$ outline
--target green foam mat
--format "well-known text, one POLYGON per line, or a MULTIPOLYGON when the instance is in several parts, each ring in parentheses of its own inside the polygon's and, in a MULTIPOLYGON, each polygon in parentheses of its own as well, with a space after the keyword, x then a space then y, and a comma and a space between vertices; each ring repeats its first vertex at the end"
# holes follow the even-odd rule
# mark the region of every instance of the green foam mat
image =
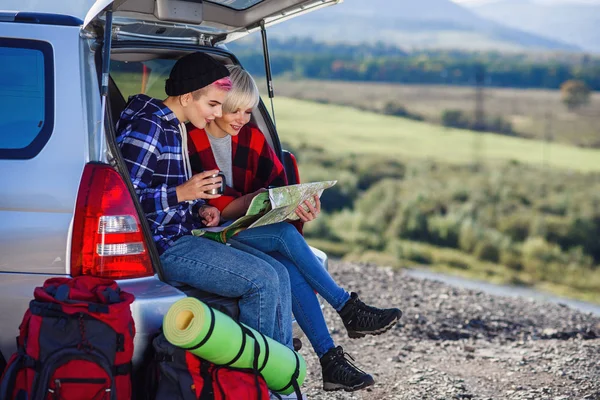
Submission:
MULTIPOLYGON (((194 298, 189 297, 180 300, 172 305, 164 318, 163 327, 165 337, 173 345, 187 349, 194 354, 217 365, 224 365, 239 357, 230 366, 240 368, 252 368, 254 357, 254 339, 242 330, 240 324, 221 312, 210 308, 202 302, 194 298)), ((306 373, 306 364, 301 355, 270 338, 264 336, 252 329, 247 327, 257 339, 260 349, 258 360, 259 371, 270 389, 286 394, 293 393, 293 387, 290 383, 297 364, 299 364, 299 374, 297 380, 298 385, 302 386, 306 373), (268 352, 268 357, 265 364, 265 356, 268 352)))

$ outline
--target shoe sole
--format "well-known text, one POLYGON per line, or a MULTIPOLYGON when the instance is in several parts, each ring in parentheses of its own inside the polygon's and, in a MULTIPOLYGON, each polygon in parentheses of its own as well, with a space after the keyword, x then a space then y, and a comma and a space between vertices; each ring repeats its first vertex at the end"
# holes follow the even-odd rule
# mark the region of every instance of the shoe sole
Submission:
POLYGON ((341 384, 331 383, 328 382, 323 384, 323 390, 328 392, 335 391, 343 390, 346 392, 352 392, 363 389, 367 387, 371 386, 375 383, 374 380, 368 380, 370 381, 363 382, 359 385, 351 387, 347 386, 341 384))
POLYGON ((349 338, 354 339, 364 338, 365 336, 370 335, 375 336, 380 335, 386 332, 392 328, 400 319, 403 313, 401 312, 384 327, 374 331, 347 331, 349 338))

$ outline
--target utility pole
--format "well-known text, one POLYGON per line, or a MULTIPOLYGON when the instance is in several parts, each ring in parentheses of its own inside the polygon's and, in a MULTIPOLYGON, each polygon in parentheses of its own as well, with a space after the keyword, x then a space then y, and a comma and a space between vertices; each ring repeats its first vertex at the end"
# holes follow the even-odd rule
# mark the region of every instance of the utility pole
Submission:
POLYGON ((547 173, 549 165, 550 145, 553 139, 552 124, 552 115, 549 109, 545 113, 544 136, 542 156, 542 165, 544 180, 542 186, 542 195, 545 196, 547 195, 546 190, 548 175, 547 173))
POLYGON ((475 123, 474 130, 479 131, 484 131, 486 123, 485 122, 484 97, 485 74, 485 67, 481 64, 477 64, 475 71, 475 123))
POLYGON ((475 100, 474 123, 472 129, 477 132, 474 136, 473 151, 473 166, 474 170, 479 170, 481 165, 483 156, 482 151, 482 133, 486 128, 484 104, 484 90, 486 73, 485 68, 482 64, 477 64, 475 68, 475 100))

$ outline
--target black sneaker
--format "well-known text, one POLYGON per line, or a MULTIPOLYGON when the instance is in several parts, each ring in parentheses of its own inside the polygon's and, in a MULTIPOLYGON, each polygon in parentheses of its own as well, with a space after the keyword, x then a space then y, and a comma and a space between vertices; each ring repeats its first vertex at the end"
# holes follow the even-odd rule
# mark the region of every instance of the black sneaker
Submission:
POLYGON ((350 392, 365 388, 374 384, 374 380, 372 376, 361 370, 352 363, 348 358, 354 361, 351 356, 344 352, 340 345, 328 351, 320 360, 322 368, 323 384, 323 389, 326 391, 344 390, 350 392))
POLYGON ((402 316, 401 310, 397 308, 381 309, 366 305, 359 299, 357 294, 352 291, 351 297, 339 313, 347 330, 349 338, 362 338, 368 334, 373 335, 378 335, 385 332, 395 325, 402 316))
POLYGON ((296 352, 298 352, 302 347, 302 341, 298 338, 293 338, 293 347, 296 352))

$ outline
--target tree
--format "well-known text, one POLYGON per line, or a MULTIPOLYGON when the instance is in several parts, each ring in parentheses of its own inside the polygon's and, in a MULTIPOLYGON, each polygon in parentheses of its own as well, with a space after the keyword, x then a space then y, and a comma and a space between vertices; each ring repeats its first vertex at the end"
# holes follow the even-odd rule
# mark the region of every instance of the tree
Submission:
POLYGON ((561 85, 560 89, 563 103, 565 103, 569 110, 574 110, 584 105, 589 103, 591 93, 590 89, 585 82, 578 80, 568 80, 561 85))

